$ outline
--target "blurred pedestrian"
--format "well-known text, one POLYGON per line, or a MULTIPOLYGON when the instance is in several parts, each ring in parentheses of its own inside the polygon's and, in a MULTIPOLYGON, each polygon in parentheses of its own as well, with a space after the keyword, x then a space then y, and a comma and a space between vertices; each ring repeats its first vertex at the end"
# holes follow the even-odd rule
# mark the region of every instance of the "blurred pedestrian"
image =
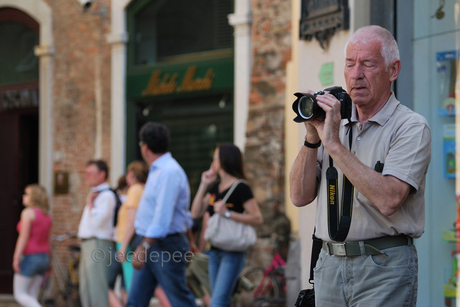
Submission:
POLYGON ((138 208, 134 225, 136 233, 142 238, 135 251, 132 263, 135 269, 129 294, 127 306, 148 306, 155 288, 159 285, 163 288, 172 306, 196 306, 194 298, 186 284, 185 270, 186 256, 190 246, 185 233, 192 227, 192 218, 189 210, 190 192, 187 176, 182 168, 169 152, 170 134, 166 126, 158 123, 149 122, 142 126, 139 134, 141 155, 150 167, 147 181, 138 208))
POLYGON ((79 284, 80 296, 83 307, 90 307, 109 306, 108 293, 108 272, 111 258, 110 256, 114 249, 113 235, 114 231, 114 212, 117 200, 107 181, 108 177, 108 166, 103 160, 90 160, 87 164, 85 171, 85 178, 91 187, 91 189, 86 198, 86 203, 79 226, 78 237, 81 238, 81 258, 79 266, 79 284))
MULTIPOLYGON (((263 219, 258 205, 249 186, 245 182, 240 182, 224 204, 222 200, 234 183, 239 179, 245 179, 243 167, 243 158, 241 152, 235 145, 226 143, 219 146, 215 149, 213 159, 210 169, 204 172, 201 177, 201 182, 192 204, 192 218, 198 218, 208 211, 210 215, 219 214, 225 217, 245 224, 254 225, 259 225, 263 223, 263 219)), ((226 251, 211 245, 209 252, 209 265, 208 269, 211 288, 211 307, 216 306, 230 306, 232 294, 236 285, 239 275, 244 267, 247 259, 247 251, 240 252, 226 251)), ((236 241, 241 238, 235 238, 236 241)))
MULTIPOLYGON (((111 254, 112 258, 110 263, 109 272, 109 276, 108 280, 109 284, 109 290, 108 294, 110 307, 122 307, 126 304, 127 298, 127 292, 125 284, 126 284, 123 274, 121 261, 118 258, 116 253, 117 249, 116 249, 111 254), (118 276, 121 278, 120 295, 119 297, 115 292, 115 287, 118 276)), ((116 189, 115 190, 122 204, 126 200, 128 187, 125 174, 119 177, 116 189)), ((114 241, 117 245, 119 233, 118 230, 122 227, 120 223, 119 214, 118 215, 118 220, 116 226, 116 231, 114 231, 114 241)))
MULTIPOLYGON (((126 181, 128 188, 126 198, 120 209, 118 218, 117 235, 117 239, 118 261, 120 261, 122 266, 126 289, 129 293, 133 274, 132 257, 125 258, 128 254, 129 256, 137 246, 133 246, 136 241, 135 234, 134 223, 138 206, 139 204, 148 174, 148 168, 144 161, 133 161, 127 166, 126 181)), ((162 307, 169 307, 171 306, 167 297, 162 288, 158 286, 157 287, 154 292, 162 307)))
POLYGON ((19 234, 14 252, 12 265, 14 270, 13 287, 14 297, 17 302, 23 306, 30 307, 40 307, 37 297, 37 293, 43 279, 43 276, 49 268, 50 261, 51 231, 52 222, 49 213, 49 203, 47 194, 44 188, 36 184, 26 186, 23 196, 23 204, 25 207, 22 212, 17 228, 19 234))

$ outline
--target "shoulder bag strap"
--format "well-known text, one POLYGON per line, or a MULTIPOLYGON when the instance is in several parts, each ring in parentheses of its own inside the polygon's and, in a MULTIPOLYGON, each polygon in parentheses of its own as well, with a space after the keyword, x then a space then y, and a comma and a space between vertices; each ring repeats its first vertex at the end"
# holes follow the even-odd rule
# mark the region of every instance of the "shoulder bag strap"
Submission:
POLYGON ((235 181, 232 185, 229 190, 226 194, 223 199, 224 205, 228 199, 231 195, 239 183, 244 182, 244 180, 240 179, 239 179, 235 181))

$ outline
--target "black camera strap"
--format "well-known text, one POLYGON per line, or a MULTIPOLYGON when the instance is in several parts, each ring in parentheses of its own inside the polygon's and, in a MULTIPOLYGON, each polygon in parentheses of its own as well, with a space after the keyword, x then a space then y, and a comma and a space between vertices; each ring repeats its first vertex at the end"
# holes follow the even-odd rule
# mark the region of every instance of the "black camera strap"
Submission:
MULTIPOLYGON (((340 216, 339 215, 338 188, 338 174, 337 170, 334 166, 332 157, 329 155, 329 167, 326 172, 327 186, 328 214, 328 223, 329 237, 334 241, 344 241, 348 234, 350 228, 352 217, 354 187, 345 175, 343 177, 343 185, 342 204, 340 216)), ((349 118, 349 129, 348 133, 349 137, 349 146, 350 152, 352 145, 352 126, 349 118)))

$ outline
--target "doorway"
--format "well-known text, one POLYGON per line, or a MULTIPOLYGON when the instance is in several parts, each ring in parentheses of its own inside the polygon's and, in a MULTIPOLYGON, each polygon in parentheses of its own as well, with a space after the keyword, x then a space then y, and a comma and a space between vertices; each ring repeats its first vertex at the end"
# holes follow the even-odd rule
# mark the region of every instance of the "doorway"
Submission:
POLYGON ((11 264, 18 232, 17 234, 16 226, 20 218, 20 214, 23 208, 22 201, 22 195, 25 185, 38 182, 38 108, 33 108, 28 110, 24 110, 4 112, 0 112, 0 142, 3 148, 0 152, 0 192, 0 201, 1 211, 6 214, 0 214, 0 233, 2 233, 0 240, 0 244, 3 248, 5 252, 0 253, 0 293, 12 293, 12 282, 13 272, 11 264))
POLYGON ((24 188, 27 184, 38 182, 38 144, 39 140, 38 59, 34 53, 34 47, 39 44, 39 25, 35 20, 25 13, 19 10, 11 8, 0 8, 0 39, 2 43, 0 47, 0 65, 2 69, 0 73, 0 183, 0 233, 0 245, 4 249, 0 256, 0 294, 12 294, 12 282, 13 278, 12 259, 18 233, 16 229, 23 208, 22 201, 22 195, 24 188))

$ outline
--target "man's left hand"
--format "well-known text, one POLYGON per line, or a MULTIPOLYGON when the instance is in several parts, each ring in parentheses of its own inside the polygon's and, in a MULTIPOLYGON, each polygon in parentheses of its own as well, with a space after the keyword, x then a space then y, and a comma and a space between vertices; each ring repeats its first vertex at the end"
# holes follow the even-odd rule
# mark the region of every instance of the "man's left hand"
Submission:
POLYGON ((144 268, 145 267, 146 259, 146 255, 148 251, 145 249, 144 249, 142 245, 139 245, 134 252, 134 255, 132 259, 132 264, 135 269, 140 270, 144 268))
POLYGON ((317 95, 316 98, 318 104, 326 113, 326 117, 324 121, 315 120, 311 120, 310 123, 315 126, 325 148, 334 143, 340 144, 340 139, 339 134, 341 119, 341 104, 334 95, 327 94, 321 95, 317 95))
POLYGON ((149 252, 149 250, 145 248, 142 244, 142 242, 146 242, 151 246, 155 243, 156 239, 154 238, 149 238, 145 237, 141 243, 139 245, 134 252, 134 254, 132 262, 133 267, 138 270, 143 269, 145 266, 149 252))

